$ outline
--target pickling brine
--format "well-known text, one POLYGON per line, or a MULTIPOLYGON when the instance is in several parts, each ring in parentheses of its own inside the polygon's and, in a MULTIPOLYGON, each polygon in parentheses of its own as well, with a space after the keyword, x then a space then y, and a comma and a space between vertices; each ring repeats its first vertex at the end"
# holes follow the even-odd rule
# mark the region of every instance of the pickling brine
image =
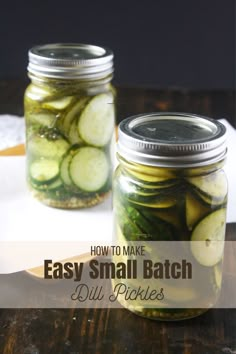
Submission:
MULTIPOLYGON (((162 241, 174 242, 183 241, 184 247, 183 254, 187 254, 194 265, 194 274, 198 279, 197 283, 178 282, 179 286, 170 284, 161 279, 148 281, 148 285, 152 285, 156 289, 168 289, 163 303, 157 304, 139 301, 127 301, 120 295, 119 300, 124 306, 139 315, 155 319, 175 320, 193 317, 205 311, 215 303, 220 292, 221 284, 226 218, 227 194, 227 181, 223 168, 226 150, 224 143, 225 128, 217 122, 201 117, 181 114, 167 113, 133 117, 122 122, 119 129, 118 153, 119 165, 115 172, 114 185, 114 199, 115 229, 116 241, 126 245, 136 241, 146 244, 153 262, 164 260, 169 251, 162 250, 162 241), (159 245, 153 251, 150 241, 160 241, 159 245), (214 144, 218 147, 218 151, 213 154, 214 144)), ((137 289, 139 285, 144 283, 142 279, 135 280, 129 279, 124 282, 130 288, 137 289)), ((175 248, 171 257, 175 258, 175 248)), ((120 263, 121 257, 114 260, 120 263)), ((181 250, 176 243, 176 250, 181 250)))
POLYGON ((111 153, 114 140, 115 111, 114 106, 114 90, 110 83, 112 76, 112 55, 110 51, 98 47, 82 45, 68 45, 51 45, 33 48, 30 52, 29 76, 32 80, 25 93, 25 113, 27 142, 26 146, 27 156, 27 178, 30 189, 35 197, 47 205, 60 208, 81 208, 93 206, 103 201, 111 190, 112 168, 112 157, 111 153))

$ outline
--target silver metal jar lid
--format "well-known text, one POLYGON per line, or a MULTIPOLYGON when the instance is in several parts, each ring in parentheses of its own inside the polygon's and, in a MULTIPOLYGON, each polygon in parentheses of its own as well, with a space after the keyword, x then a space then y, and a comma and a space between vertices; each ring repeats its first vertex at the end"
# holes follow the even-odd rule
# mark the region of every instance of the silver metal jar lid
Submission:
POLYGON ((217 162, 225 158, 227 149, 226 146, 226 129, 224 125, 215 120, 197 115, 181 113, 167 113, 154 113, 135 116, 126 119, 121 122, 119 126, 117 150, 119 154, 127 160, 150 166, 173 167, 193 167, 202 166, 217 162))
POLYGON ((29 50, 29 60, 28 71, 32 74, 50 78, 77 79, 91 80, 103 78, 113 73, 113 52, 109 49, 87 44, 80 44, 60 43, 58 44, 51 44, 36 46, 29 50))

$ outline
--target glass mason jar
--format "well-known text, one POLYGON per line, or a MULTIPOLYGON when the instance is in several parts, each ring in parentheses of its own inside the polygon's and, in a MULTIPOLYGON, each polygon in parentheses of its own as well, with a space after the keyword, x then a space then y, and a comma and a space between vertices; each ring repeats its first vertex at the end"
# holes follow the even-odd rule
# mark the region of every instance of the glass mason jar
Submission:
POLYGON ((114 127, 115 121, 114 98, 114 89, 111 84, 113 69, 113 53, 108 49, 90 45, 80 44, 51 44, 33 47, 29 52, 29 59, 28 72, 31 82, 26 90, 24 100, 26 128, 27 178, 29 187, 34 197, 46 204, 53 207, 70 209, 90 207, 103 201, 111 190, 112 170, 112 146, 114 142, 114 127))
MULTIPOLYGON (((141 301, 139 297, 135 300, 128 297, 123 287, 118 299, 125 307, 138 314, 152 319, 175 320, 190 318, 202 313, 215 304, 221 287, 222 270, 226 217, 227 191, 227 182, 223 167, 226 154, 225 136, 226 129, 220 122, 200 116, 180 113, 153 113, 136 116, 126 119, 119 124, 119 138, 117 147, 119 164, 115 172, 114 185, 114 202, 115 232, 116 242, 133 246, 138 241, 147 246, 146 259, 151 258, 153 264, 158 261, 163 261, 170 256, 173 261, 178 253, 181 259, 185 254, 191 262, 194 278, 191 282, 178 280, 172 283, 168 282, 165 277, 153 278, 145 282, 141 272, 136 279, 131 277, 121 280, 124 288, 135 291, 141 286, 144 290, 161 289, 160 295, 163 301, 141 301)), ((127 261, 127 257, 113 257, 117 263, 127 261)), ((143 261, 142 257, 132 257, 138 261, 138 268, 143 261)), ((121 281, 116 279, 113 282, 113 289, 121 281)))

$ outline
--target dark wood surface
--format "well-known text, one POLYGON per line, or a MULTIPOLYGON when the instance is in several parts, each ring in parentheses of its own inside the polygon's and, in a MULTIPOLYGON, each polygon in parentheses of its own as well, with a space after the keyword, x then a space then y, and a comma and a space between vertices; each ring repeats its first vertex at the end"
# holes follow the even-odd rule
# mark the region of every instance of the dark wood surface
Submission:
MULTIPOLYGON (((235 91, 190 91, 176 88, 168 90, 122 87, 117 87, 117 122, 131 115, 146 112, 162 111, 185 112, 199 114, 209 116, 213 118, 226 118, 230 123, 236 127, 236 118, 235 91)), ((23 99, 24 91, 28 84, 28 80, 2 80, 0 83, 0 114, 8 113, 23 116, 23 99)))
MULTIPOLYGON (((178 322, 163 322, 153 321, 141 318, 124 309, 63 309, 59 310, 47 309, 0 309, 0 354, 111 354, 134 354, 152 353, 177 354, 205 354, 236 353, 236 309, 212 310, 197 318, 178 322)), ((174 90, 165 91, 150 89, 134 88, 118 88, 118 120, 132 114, 155 111, 182 111, 202 114, 218 118, 225 117, 234 125, 236 125, 235 104, 235 92, 193 92, 174 90)), ((23 111, 22 99, 26 81, 0 81, 0 114, 6 113, 22 115, 23 111)), ((227 224, 227 239, 236 239, 236 224, 227 224)))

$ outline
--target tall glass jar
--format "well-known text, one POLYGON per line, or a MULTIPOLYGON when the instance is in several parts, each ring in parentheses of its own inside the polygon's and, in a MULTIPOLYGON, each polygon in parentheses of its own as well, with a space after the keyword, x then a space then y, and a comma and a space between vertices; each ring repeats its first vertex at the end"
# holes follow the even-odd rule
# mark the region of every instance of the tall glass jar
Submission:
POLYGON ((24 98, 26 129, 27 177, 28 184, 33 196, 42 202, 52 207, 72 209, 90 207, 103 201, 111 190, 112 170, 112 146, 114 142, 114 126, 115 120, 114 97, 114 89, 111 84, 113 69, 113 53, 108 49, 90 45, 80 44, 51 44, 33 47, 29 52, 29 59, 28 72, 31 82, 26 90, 24 98))
MULTIPOLYGON (((123 288, 117 299, 126 307, 137 314, 154 319, 175 320, 193 317, 205 311, 215 303, 221 287, 223 248, 225 235, 227 192, 227 182, 223 167, 226 154, 225 135, 226 131, 224 126, 217 121, 207 118, 193 115, 178 113, 155 113, 128 118, 122 121, 119 127, 118 154, 119 165, 116 170, 114 181, 114 199, 115 231, 116 241, 123 245, 133 246, 136 240, 145 244, 148 255, 156 267, 169 256, 172 260, 185 255, 192 261, 195 280, 189 281, 174 280, 172 284, 166 277, 153 278, 148 281, 144 281, 142 273, 138 275, 138 279, 133 278, 123 280, 123 288), (132 296, 140 289, 147 291, 162 289, 159 295, 163 301, 154 301, 128 297, 126 291, 133 289, 132 296)), ((128 258, 123 256, 113 258, 117 262, 124 262, 128 258)), ((113 280, 114 289, 119 284, 121 280, 113 280)), ((143 257, 133 257, 139 263, 143 262, 143 257)), ((156 273, 152 268, 152 277, 156 273)))

